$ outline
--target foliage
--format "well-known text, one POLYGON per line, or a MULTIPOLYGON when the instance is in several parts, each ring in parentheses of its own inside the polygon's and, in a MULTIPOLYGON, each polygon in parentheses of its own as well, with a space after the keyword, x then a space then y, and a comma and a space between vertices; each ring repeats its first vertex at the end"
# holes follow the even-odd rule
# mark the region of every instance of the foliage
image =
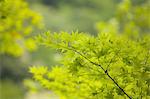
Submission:
POLYGON ((30 34, 33 30, 35 28, 40 28, 42 27, 41 22, 41 16, 35 12, 33 11, 29 8, 27 3, 23 0, 1 0, 0 3, 0 54, 9 54, 14 56, 18 56, 22 55, 25 50, 27 50, 31 51, 36 49, 36 46, 34 41, 32 40, 34 39, 29 38, 30 34))
MULTIPOLYGON (((149 28, 150 24, 149 11, 150 10, 149 3, 150 3, 149 0, 143 0, 143 2, 141 3, 137 3, 132 1, 134 0, 122 0, 124 1, 120 3, 117 8, 116 15, 114 18, 110 19, 110 21, 108 22, 100 22, 96 24, 96 27, 99 32, 103 32, 120 33, 125 34, 129 36, 134 39, 135 38, 140 37, 140 36, 148 34, 150 30, 149 28)), ((141 0, 136 0, 139 1, 141 0)))
POLYGON ((149 6, 148 8, 149 1, 147 0, 135 4, 129 0, 124 0, 118 7, 115 17, 108 22, 99 22, 96 26, 99 32, 96 37, 83 33, 74 32, 70 33, 65 32, 57 33, 50 33, 48 32, 43 35, 40 35, 36 38, 39 44, 56 49, 62 56, 62 58, 59 64, 50 69, 46 66, 40 66, 38 67, 34 66, 30 68, 30 72, 33 74, 33 78, 39 82, 43 87, 53 91, 60 96, 61 99, 100 99, 98 98, 107 99, 122 99, 126 98, 145 99, 150 98, 149 86, 150 78, 150 50, 149 17, 149 6))
POLYGON ((26 0, 0 0, 0 79, 1 77, 0 86, 0 98, 5 99, 23 99, 25 94, 25 91, 21 81, 27 76, 26 68, 25 65, 30 64, 26 62, 29 61, 28 54, 27 52, 35 51, 37 47, 34 40, 30 37, 34 34, 31 32, 35 32, 35 30, 39 30, 43 28, 41 16, 37 13, 29 8, 28 4, 27 4, 26 0), (18 57, 18 56, 22 56, 23 57, 18 57))
POLYGON ((114 33, 99 33, 96 37, 83 33, 73 32, 69 34, 65 32, 57 33, 50 33, 48 32, 43 35, 40 35, 36 38, 39 43, 48 47, 51 47, 57 50, 62 56, 59 66, 54 66, 50 71, 46 66, 42 66, 38 67, 34 66, 30 68, 30 72, 32 73, 34 78, 42 85, 46 88, 53 91, 60 96, 61 99, 100 99, 98 98, 105 99, 121 99, 125 98, 129 95, 128 97, 145 99, 150 98, 149 85, 150 80, 149 76, 150 72, 149 73, 150 67, 150 34, 146 37, 144 36, 135 40, 136 39, 131 39, 126 36, 120 34, 114 33))

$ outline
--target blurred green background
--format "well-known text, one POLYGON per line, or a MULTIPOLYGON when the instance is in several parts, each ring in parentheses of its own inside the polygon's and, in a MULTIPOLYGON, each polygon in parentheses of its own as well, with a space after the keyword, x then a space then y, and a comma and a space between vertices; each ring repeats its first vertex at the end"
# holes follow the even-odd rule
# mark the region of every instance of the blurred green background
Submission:
MULTIPOLYGON (((43 18, 43 21, 39 21, 38 24, 43 24, 45 25, 41 28, 30 27, 34 29, 31 31, 30 35, 23 35, 19 40, 25 42, 26 47, 22 47, 22 54, 18 55, 11 54, 17 52, 18 47, 14 48, 14 49, 10 55, 9 51, 0 53, 0 74, 1 78, 0 83, 0 95, 1 99, 48 99, 42 96, 49 94, 44 91, 46 90, 42 90, 43 95, 32 94, 37 91, 41 89, 39 85, 34 83, 30 80, 31 76, 28 71, 28 67, 34 65, 42 65, 51 66, 56 64, 59 58, 59 55, 54 53, 53 49, 46 48, 42 46, 36 46, 33 40, 29 38, 45 31, 49 30, 53 32, 66 31, 68 32, 75 31, 90 33, 90 34, 95 35, 99 32, 106 31, 105 27, 112 28, 117 28, 110 25, 118 22, 123 23, 118 25, 120 25, 121 32, 124 31, 128 33, 133 32, 129 29, 136 29, 140 31, 133 31, 136 33, 141 31, 141 30, 146 32, 144 33, 148 33, 149 29, 148 28, 149 23, 144 22, 148 20, 143 16, 139 16, 143 13, 148 14, 148 9, 147 12, 143 12, 145 5, 143 4, 149 4, 148 0, 131 0, 132 6, 136 7, 141 6, 141 7, 137 8, 137 14, 138 16, 133 16, 137 18, 137 19, 131 22, 127 15, 132 15, 132 10, 131 9, 129 0, 125 0, 123 1, 127 2, 120 7, 123 0, 29 0, 25 0, 29 6, 29 8, 43 18), (121 29, 128 23, 128 29, 121 29), (144 21, 136 23, 138 19, 143 19, 144 21), (32 51, 28 50, 31 46, 32 51), (30 91, 27 89, 33 89, 30 91), (118 11, 120 8, 120 12, 118 11), (108 20, 112 19, 112 21, 108 20), (117 18, 117 22, 116 21, 117 18)), ((5 43, 2 42, 7 40, 2 38, 7 36, 5 32, 20 31, 12 27, 9 29, 2 30, 0 26, 0 46, 1 48, 5 46, 5 43)), ((0 10, 1 18, 0 23, 2 26, 4 18, 8 15, 4 16, 5 10, 0 10)), ((10 4, 15 1, 8 0, 10 4)), ((8 45, 5 49, 10 49, 8 45)), ((5 2, 5 0, 1 0, 0 2, 5 2)), ((15 0, 18 2, 23 0, 15 0)), ((12 23, 13 25, 18 24, 16 23, 12 23)), ((18 5, 22 3, 15 3, 18 5)), ((0 7, 3 7, 1 3, 0 7)), ((36 25, 37 23, 32 22, 36 25)), ((19 24, 24 24, 23 22, 19 24)), ((107 31, 111 32, 109 29, 107 31)), ((113 33, 117 31, 112 31, 113 33)), ((10 45, 14 46, 13 44, 10 45)))

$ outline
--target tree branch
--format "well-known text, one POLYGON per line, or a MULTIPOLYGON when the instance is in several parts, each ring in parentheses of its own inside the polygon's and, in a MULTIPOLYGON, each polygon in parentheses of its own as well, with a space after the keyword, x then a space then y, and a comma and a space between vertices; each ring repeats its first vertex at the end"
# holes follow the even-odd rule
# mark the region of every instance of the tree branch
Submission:
POLYGON ((120 87, 118 83, 108 74, 107 70, 104 69, 101 65, 94 62, 89 59, 81 53, 76 50, 72 47, 73 48, 68 48, 66 49, 71 50, 77 53, 88 61, 92 64, 100 67, 103 71, 114 83, 126 96, 130 99, 132 99, 124 90, 124 89, 120 87))
POLYGON ((118 83, 108 74, 107 70, 104 69, 101 65, 94 62, 89 59, 81 53, 79 51, 75 50, 75 48, 71 46, 68 47, 62 46, 58 44, 58 46, 59 46, 68 50, 74 51, 74 52, 78 54, 84 58, 92 64, 100 67, 103 71, 114 83, 126 96, 130 99, 132 99, 124 90, 124 89, 120 87, 118 83))

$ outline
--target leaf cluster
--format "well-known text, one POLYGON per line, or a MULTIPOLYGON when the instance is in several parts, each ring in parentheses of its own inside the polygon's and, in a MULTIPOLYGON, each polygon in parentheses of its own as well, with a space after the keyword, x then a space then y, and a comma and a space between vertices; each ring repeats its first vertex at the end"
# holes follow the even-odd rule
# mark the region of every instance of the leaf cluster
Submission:
POLYGON ((33 39, 29 38, 31 32, 33 32, 34 28, 40 29, 42 27, 41 20, 41 16, 37 13, 31 10, 28 5, 24 0, 3 0, 1 1, 0 2, 0 54, 7 54, 15 56, 19 56, 22 55, 25 50, 31 51, 36 49, 36 47, 35 43, 33 39))
POLYGON ((30 67, 30 71, 33 75, 34 79, 36 79, 44 87, 55 92, 57 94, 63 99, 100 99, 98 98, 105 99, 114 99, 118 98, 122 99, 127 97, 123 92, 123 91, 119 89, 119 86, 131 97, 137 99, 141 98, 145 99, 150 97, 149 86, 150 79, 149 75, 150 65, 150 46, 149 48, 150 43, 148 37, 143 37, 137 40, 131 39, 126 36, 118 34, 103 33, 99 33, 96 37, 82 33, 75 32, 69 33, 63 32, 57 33, 53 33, 47 32, 43 35, 40 35, 36 38, 39 43, 48 47, 51 47, 57 50, 62 56, 62 58, 59 65, 54 67, 50 70, 43 66, 39 67, 30 67), (116 87, 116 83, 118 84, 116 87))

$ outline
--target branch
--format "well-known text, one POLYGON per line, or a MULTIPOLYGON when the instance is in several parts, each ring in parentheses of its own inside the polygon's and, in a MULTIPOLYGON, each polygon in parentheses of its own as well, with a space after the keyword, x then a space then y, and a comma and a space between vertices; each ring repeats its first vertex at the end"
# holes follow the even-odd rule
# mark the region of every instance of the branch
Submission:
MULTIPOLYGON (((101 65, 94 62, 89 59, 81 53, 74 49, 73 50, 73 46, 72 48, 68 48, 66 49, 71 50, 79 54, 80 55, 92 64, 100 67, 103 71, 114 83, 126 96, 130 99, 132 99, 124 90, 124 89, 120 87, 118 83, 108 74, 107 70, 104 69, 101 65)), ((66 48, 66 47, 65 46, 65 48, 66 48)))
POLYGON ((104 69, 101 65, 94 62, 89 59, 81 53, 79 51, 75 50, 75 48, 71 46, 66 47, 58 44, 57 45, 68 50, 74 51, 74 52, 78 54, 84 58, 92 64, 100 67, 103 71, 114 83, 129 99, 133 99, 124 91, 124 89, 120 87, 118 83, 108 74, 107 70, 104 69))
POLYGON ((105 72, 105 73, 117 86, 129 99, 133 99, 124 91, 124 89, 120 87, 116 81, 107 73, 109 72, 105 72))

